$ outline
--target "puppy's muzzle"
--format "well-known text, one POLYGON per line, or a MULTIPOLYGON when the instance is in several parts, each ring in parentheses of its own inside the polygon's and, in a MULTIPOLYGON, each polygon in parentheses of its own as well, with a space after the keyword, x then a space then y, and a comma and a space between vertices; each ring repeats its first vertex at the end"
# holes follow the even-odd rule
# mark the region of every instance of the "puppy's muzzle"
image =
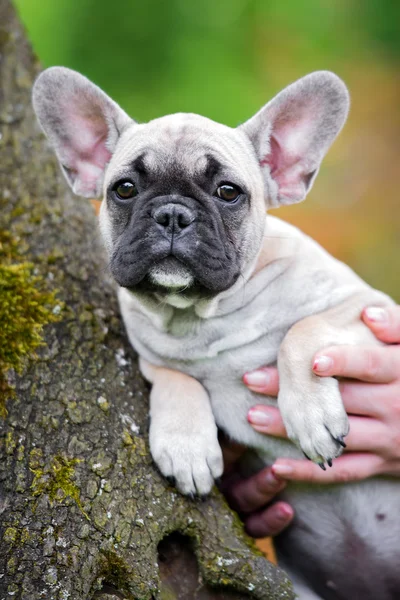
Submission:
POLYGON ((168 203, 153 209, 152 216, 162 234, 169 238, 180 236, 185 231, 191 227, 196 218, 192 210, 182 204, 176 203, 168 203))

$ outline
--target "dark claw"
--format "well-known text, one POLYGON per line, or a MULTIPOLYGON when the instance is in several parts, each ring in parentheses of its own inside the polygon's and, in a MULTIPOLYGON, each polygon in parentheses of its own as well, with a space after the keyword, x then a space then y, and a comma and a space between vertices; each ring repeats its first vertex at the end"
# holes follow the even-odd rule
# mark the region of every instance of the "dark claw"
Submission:
POLYGON ((344 436, 340 436, 340 437, 335 438, 338 443, 344 448, 346 448, 347 447, 345 442, 344 441, 344 436))
POLYGON ((332 467, 332 459, 327 459, 327 464, 330 466, 328 467, 332 467))
POLYGON ((306 458, 307 459, 311 461, 312 460, 303 450, 303 453, 306 458))
POLYGON ((166 479, 171 486, 175 486, 175 477, 173 476, 167 476, 166 479))
POLYGON ((318 464, 323 471, 326 471, 326 468, 323 462, 319 462, 318 464))

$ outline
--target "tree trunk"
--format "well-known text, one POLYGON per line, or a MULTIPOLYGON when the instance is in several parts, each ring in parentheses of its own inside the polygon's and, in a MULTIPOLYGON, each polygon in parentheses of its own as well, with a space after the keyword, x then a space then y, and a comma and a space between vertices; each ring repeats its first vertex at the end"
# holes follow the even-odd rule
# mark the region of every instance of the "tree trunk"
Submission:
POLYGON ((56 290, 62 308, 60 321, 45 327, 45 343, 21 375, 12 374, 15 396, 6 400, 8 415, 0 420, 0 600, 11 598, 22 600, 52 600, 127 599, 221 598, 290 599, 294 596, 286 576, 259 554, 244 533, 237 517, 229 510, 217 490, 205 500, 190 500, 178 494, 156 470, 149 455, 147 435, 148 390, 138 371, 136 356, 129 346, 120 321, 113 283, 107 274, 92 207, 69 193, 53 156, 40 133, 31 108, 30 89, 39 68, 9 0, 0 0, 0 228, 24 245, 24 259, 33 262, 36 274, 45 279, 49 288, 56 290))

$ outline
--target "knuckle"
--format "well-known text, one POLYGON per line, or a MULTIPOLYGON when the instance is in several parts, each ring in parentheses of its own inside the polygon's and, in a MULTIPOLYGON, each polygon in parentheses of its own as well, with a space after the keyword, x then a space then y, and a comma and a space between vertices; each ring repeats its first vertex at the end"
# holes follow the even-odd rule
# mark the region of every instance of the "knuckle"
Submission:
POLYGON ((344 347, 339 350, 335 347, 331 349, 327 349, 326 353, 333 361, 333 365, 334 373, 340 375, 346 373, 349 367, 350 359, 348 348, 344 347))
POLYGON ((301 481, 306 481, 312 483, 321 483, 320 468, 316 464, 312 463, 303 464, 303 468, 297 474, 296 480, 297 479, 301 481))
MULTIPOLYGON (((391 422, 393 422, 393 417, 397 418, 394 420, 400 419, 400 397, 397 397, 392 400, 391 405, 390 413, 388 414, 388 418, 389 416, 391 422)), ((396 444, 397 442, 400 446, 400 431, 398 432, 397 433, 398 425, 397 423, 396 431, 394 432, 399 434, 396 437, 398 438, 396 444)))
POLYGON ((238 511, 247 512, 250 510, 250 505, 247 498, 246 490, 244 490, 242 486, 238 485, 232 488, 229 492, 227 496, 228 501, 230 506, 234 509, 238 511))
POLYGON ((345 483, 356 480, 361 478, 358 473, 351 471, 350 469, 341 467, 340 469, 333 473, 336 482, 341 483, 345 483))
POLYGON ((362 373, 364 377, 371 379, 375 379, 379 373, 381 369, 381 364, 379 352, 375 350, 369 349, 365 351, 363 359, 363 366, 362 373))
MULTIPOLYGON (((385 358, 389 365, 390 365, 390 369, 393 374, 393 379, 400 380, 400 344, 398 345, 392 345, 382 348, 385 354, 385 358)), ((400 330, 399 332, 399 343, 400 341, 400 330)))

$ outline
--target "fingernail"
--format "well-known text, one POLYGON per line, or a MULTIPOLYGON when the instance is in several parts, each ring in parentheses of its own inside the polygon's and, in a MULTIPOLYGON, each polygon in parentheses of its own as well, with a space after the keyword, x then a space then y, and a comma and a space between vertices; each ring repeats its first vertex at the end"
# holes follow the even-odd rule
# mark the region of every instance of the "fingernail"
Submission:
POLYGON ((271 467, 274 474, 279 477, 280 476, 284 477, 293 474, 293 467, 289 465, 285 464, 275 464, 271 467))
POLYGON ((264 426, 269 425, 271 421, 270 416, 261 410, 259 409, 250 409, 248 413, 248 420, 251 424, 260 426, 264 426))
POLYGON ((270 378, 269 374, 265 371, 254 371, 245 374, 244 379, 246 384, 251 386, 258 387, 264 387, 270 383, 270 378))
POLYGON ((268 483, 272 486, 271 487, 279 487, 284 483, 276 477, 272 471, 273 470, 269 470, 265 478, 267 482, 268 483))
POLYGON ((387 317, 387 314, 385 309, 378 307, 370 307, 365 310, 365 313, 367 317, 370 321, 376 322, 380 322, 381 323, 385 321, 387 317))
POLYGON ((279 506, 277 517, 282 520, 285 521, 290 517, 292 516, 292 511, 288 506, 282 505, 283 506, 279 506))
POLYGON ((313 370, 319 372, 325 372, 332 368, 333 366, 333 361, 330 357, 326 356, 318 356, 314 361, 313 366, 313 370))

